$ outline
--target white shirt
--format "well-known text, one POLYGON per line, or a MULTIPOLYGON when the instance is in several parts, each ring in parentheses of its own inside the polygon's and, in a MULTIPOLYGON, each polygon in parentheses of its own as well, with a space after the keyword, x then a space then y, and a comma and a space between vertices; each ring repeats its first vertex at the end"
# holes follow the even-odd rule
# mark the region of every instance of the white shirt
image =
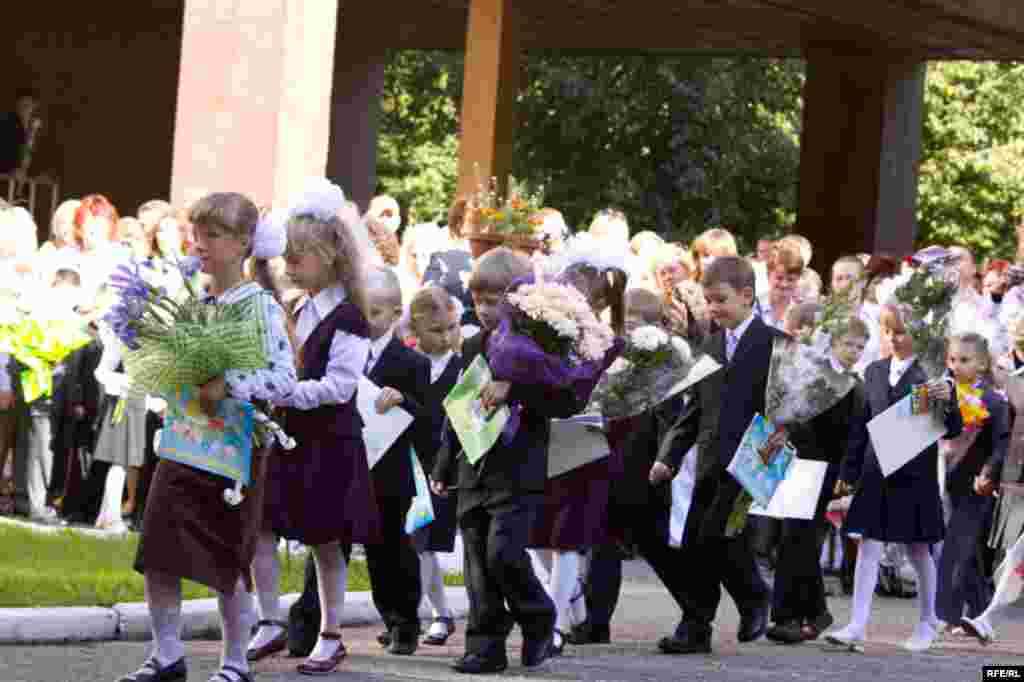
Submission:
POLYGON ((743 336, 754 319, 753 312, 746 320, 733 330, 725 329, 726 339, 726 357, 727 361, 731 361, 733 356, 741 341, 743 336))
POLYGON ((427 356, 431 363, 431 383, 435 383, 441 376, 454 355, 453 351, 450 350, 442 355, 427 355, 427 356))
POLYGON ((365 368, 365 374, 369 374, 375 366, 381 355, 394 336, 394 330, 393 328, 377 339, 369 342, 369 357, 364 364, 365 368))
MULTIPOLYGON (((332 338, 325 375, 321 378, 298 381, 292 393, 277 404, 308 410, 324 405, 344 404, 352 399, 358 386, 369 348, 369 339, 338 331, 332 338)), ((302 305, 296 327, 296 341, 300 346, 304 344, 323 320, 347 298, 343 287, 339 285, 321 291, 302 305)))
POLYGON ((891 359, 889 380, 890 386, 894 387, 898 384, 902 377, 915 361, 917 356, 911 356, 904 360, 900 360, 894 356, 891 359))

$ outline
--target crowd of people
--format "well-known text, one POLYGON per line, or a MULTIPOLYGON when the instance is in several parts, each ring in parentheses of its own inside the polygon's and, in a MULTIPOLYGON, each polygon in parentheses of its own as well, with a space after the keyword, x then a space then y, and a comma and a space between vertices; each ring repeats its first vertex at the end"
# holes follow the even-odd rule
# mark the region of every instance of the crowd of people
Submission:
POLYGON ((657 646, 665 654, 708 653, 723 585, 740 609, 739 642, 767 637, 785 645, 817 640, 851 651, 861 647, 887 556, 911 567, 921 618, 905 647, 923 652, 941 637, 994 638, 994 567, 1024 528, 1019 447, 1013 437, 1016 394, 1007 388, 1024 362, 1024 290, 1011 263, 994 259, 980 267, 968 249, 954 245, 958 276, 947 349, 948 379, 934 387, 933 398, 945 401, 945 438, 887 477, 881 472, 865 425, 929 378, 919 364, 912 337, 913 311, 892 301, 893 282, 917 265, 898 254, 848 254, 833 263, 825 281, 814 269, 813 243, 797 234, 757 242, 755 253, 743 256, 728 229, 711 229, 686 246, 647 231, 631 234, 626 215, 603 209, 588 227, 572 235, 558 210, 543 209, 544 248, 530 255, 501 246, 473 258, 464 227, 473 203, 457 199, 445 224, 402 225, 398 202, 378 196, 364 215, 337 190, 296 208, 277 234, 267 212, 239 194, 210 194, 179 208, 155 199, 125 218, 100 194, 61 203, 42 246, 30 215, 18 206, 0 206, 0 280, 11 315, 78 321, 94 338, 54 367, 53 390, 27 401, 23 362, 11 354, 1 386, 0 472, 14 471, 2 490, 17 513, 44 523, 75 523, 143 533, 136 567, 144 574, 154 640, 153 656, 127 682, 185 680, 185 650, 180 639, 182 577, 217 590, 225 640, 220 682, 249 681, 251 664, 285 649, 305 658, 299 672, 324 675, 338 668, 346 654, 340 628, 351 546, 364 546, 376 605, 386 625, 379 642, 393 655, 412 655, 420 645, 443 645, 457 628, 445 594, 439 554, 453 552, 460 534, 471 607, 459 672, 484 674, 507 668, 506 638, 516 624, 523 630, 522 665, 533 668, 570 646, 610 642, 625 559, 646 559, 680 608, 680 622, 657 646), (481 394, 486 407, 515 406, 518 426, 511 438, 501 437, 478 465, 468 462, 441 403, 474 358, 487 356, 511 285, 544 272, 572 283, 620 338, 641 327, 654 326, 715 358, 725 369, 642 413, 604 422, 608 455, 549 479, 550 423, 584 410, 573 390, 495 380, 481 394), (174 287, 177 262, 188 252, 199 257, 210 302, 256 299, 267 325, 268 366, 263 370, 228 373, 200 389, 204 406, 229 396, 275 407, 299 448, 286 456, 258 456, 253 491, 230 513, 222 501, 224 479, 157 457, 163 401, 127 393, 122 349, 102 320, 112 298, 108 278, 121 263, 146 261, 174 287), (857 376, 857 387, 819 418, 778 433, 772 448, 791 442, 801 457, 829 463, 813 520, 749 516, 738 532, 730 521, 741 487, 725 470, 753 416, 765 411, 765 391, 774 340, 787 337, 809 340, 837 298, 854 303, 830 329, 827 352, 836 370, 857 376), (371 469, 366 457, 355 391, 364 376, 381 388, 377 412, 402 407, 414 421, 371 469), (850 623, 834 631, 823 578, 823 544, 836 533, 854 606, 850 623), (306 591, 288 612, 280 605, 278 547, 282 537, 310 547, 306 591), (430 480, 435 521, 411 534, 405 531, 419 467, 430 480), (977 396, 985 416, 965 428, 965 396, 977 396), (689 510, 674 542, 670 518, 681 502, 689 510), (423 632, 417 611, 425 598, 435 617, 423 632))

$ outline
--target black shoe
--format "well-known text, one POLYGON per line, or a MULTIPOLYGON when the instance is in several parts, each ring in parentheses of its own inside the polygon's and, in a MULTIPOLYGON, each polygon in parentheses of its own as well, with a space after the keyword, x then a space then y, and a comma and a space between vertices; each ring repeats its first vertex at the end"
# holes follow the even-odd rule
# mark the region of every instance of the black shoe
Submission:
POLYGON ((396 655, 402 655, 406 656, 413 655, 416 651, 418 647, 418 641, 419 631, 411 632, 403 632, 397 628, 393 628, 389 636, 390 643, 387 648, 389 653, 396 655))
POLYGON ((571 631, 566 637, 567 642, 574 645, 599 644, 606 644, 610 643, 610 628, 606 625, 596 625, 585 622, 573 627, 571 631))
POLYGON ((704 654, 711 653, 710 633, 703 635, 695 635, 691 634, 685 637, 670 636, 661 638, 658 643, 659 650, 666 654, 675 655, 704 654))
POLYGON ((529 668, 533 668, 539 666, 552 656, 553 638, 553 634, 551 634, 541 639, 529 639, 524 637, 521 652, 522 666, 529 668))
POLYGON ((187 680, 187 669, 184 657, 169 666, 161 667, 155 658, 148 659, 140 669, 128 675, 121 677, 117 682, 183 682, 187 680))
POLYGON ((469 653, 458 659, 452 666, 453 670, 460 673, 473 674, 483 674, 498 673, 507 669, 508 665, 507 657, 503 655, 499 656, 485 656, 474 653, 469 653))
POLYGON ((798 621, 791 621, 789 622, 776 624, 766 630, 766 637, 770 640, 778 643, 787 644, 792 644, 799 643, 804 641, 803 633, 801 625, 798 621))
POLYGON ((769 615, 769 609, 767 604, 763 604, 742 615, 737 637, 739 642, 744 643, 751 642, 758 639, 764 635, 768 629, 769 615))

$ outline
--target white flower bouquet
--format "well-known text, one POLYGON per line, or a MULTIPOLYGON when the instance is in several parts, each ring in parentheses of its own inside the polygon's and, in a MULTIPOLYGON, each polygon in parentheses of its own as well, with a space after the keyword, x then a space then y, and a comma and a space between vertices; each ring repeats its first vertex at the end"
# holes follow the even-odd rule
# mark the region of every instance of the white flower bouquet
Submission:
POLYGON ((658 405, 680 392, 685 386, 685 380, 696 363, 696 359, 688 343, 680 337, 671 336, 658 326, 648 325, 636 329, 628 335, 623 353, 610 367, 594 391, 593 399, 600 407, 603 415, 609 419, 623 418, 642 413, 658 405))
POLYGON ((857 383, 853 374, 836 370, 828 357, 812 346, 787 338, 778 338, 774 343, 765 396, 765 415, 770 422, 782 426, 807 422, 835 406, 857 383))

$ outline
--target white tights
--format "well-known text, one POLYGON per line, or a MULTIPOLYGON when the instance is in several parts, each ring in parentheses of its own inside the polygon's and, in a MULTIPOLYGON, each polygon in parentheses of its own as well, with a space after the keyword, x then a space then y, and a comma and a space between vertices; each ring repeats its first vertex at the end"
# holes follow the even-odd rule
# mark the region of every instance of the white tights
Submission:
MULTIPOLYGON (((339 632, 346 591, 347 579, 347 566, 337 542, 313 547, 312 551, 317 571, 318 587, 322 615, 320 632, 335 633, 339 632)), ((252 566, 253 578, 256 586, 261 620, 283 621, 279 593, 280 562, 278 555, 278 538, 271 533, 262 533, 257 541, 252 566)), ((259 648, 280 635, 284 628, 274 625, 265 625, 260 627, 250 643, 250 648, 259 648)), ((340 644, 338 640, 326 640, 320 637, 309 658, 324 659, 332 655, 340 644)))
POLYGON ((434 618, 452 618, 452 612, 448 604, 444 587, 443 574, 437 554, 431 551, 425 551, 419 554, 421 573, 421 580, 424 594, 424 598, 428 600, 432 608, 434 618))
MULTIPOLYGON (((185 651, 181 636, 182 619, 181 615, 182 603, 181 582, 179 578, 156 572, 146 572, 144 576, 145 594, 150 613, 154 645, 153 656, 163 668, 184 657, 185 651)), ((218 608, 222 626, 222 647, 221 667, 230 666, 242 671, 248 671, 245 648, 247 634, 252 624, 249 620, 251 594, 246 591, 240 580, 231 594, 218 592, 218 608)))
MULTIPOLYGON (((870 617, 871 606, 878 577, 879 566, 883 550, 883 543, 877 540, 863 539, 859 546, 855 569, 853 602, 851 620, 844 630, 844 634, 854 639, 863 639, 870 617)), ((907 544, 909 558, 918 576, 918 595, 920 611, 920 624, 935 627, 937 623, 935 604, 937 585, 937 570, 927 544, 921 543, 907 544)))
POLYGON ((95 524, 97 528, 116 528, 122 526, 122 502, 125 488, 126 476, 126 468, 117 464, 112 464, 109 469, 105 481, 104 492, 99 513, 95 524))
POLYGON ((539 579, 553 602, 556 610, 556 619, 555 628, 563 633, 568 633, 571 629, 573 621, 582 622, 586 615, 583 599, 577 599, 576 603, 571 602, 580 580, 582 564, 581 555, 575 551, 543 550, 531 550, 534 567, 539 579))

